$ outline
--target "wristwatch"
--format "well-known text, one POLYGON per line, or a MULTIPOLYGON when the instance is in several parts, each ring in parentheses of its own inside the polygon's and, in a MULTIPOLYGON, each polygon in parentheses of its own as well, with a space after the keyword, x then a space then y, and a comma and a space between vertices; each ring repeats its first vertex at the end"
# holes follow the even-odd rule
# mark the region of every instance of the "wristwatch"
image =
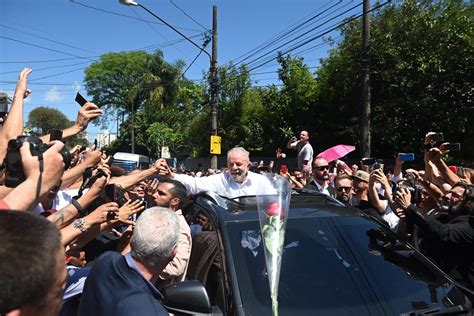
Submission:
POLYGON ((73 197, 71 201, 71 204, 77 209, 79 216, 79 217, 83 217, 87 215, 87 213, 81 205, 77 202, 76 197, 73 197))
POLYGON ((79 219, 74 220, 72 224, 74 228, 78 229, 82 232, 86 232, 87 230, 88 229, 84 227, 85 223, 85 220, 83 218, 79 218, 79 219))

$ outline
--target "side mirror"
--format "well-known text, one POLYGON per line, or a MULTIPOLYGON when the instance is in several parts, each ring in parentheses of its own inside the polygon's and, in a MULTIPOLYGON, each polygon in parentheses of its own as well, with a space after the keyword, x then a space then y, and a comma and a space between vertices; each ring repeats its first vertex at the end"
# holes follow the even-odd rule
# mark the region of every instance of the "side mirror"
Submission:
POLYGON ((169 312, 178 314, 182 313, 194 314, 198 313, 207 314, 212 314, 212 307, 205 288, 198 280, 190 280, 176 283, 165 286, 161 291, 164 297, 163 304, 169 312))

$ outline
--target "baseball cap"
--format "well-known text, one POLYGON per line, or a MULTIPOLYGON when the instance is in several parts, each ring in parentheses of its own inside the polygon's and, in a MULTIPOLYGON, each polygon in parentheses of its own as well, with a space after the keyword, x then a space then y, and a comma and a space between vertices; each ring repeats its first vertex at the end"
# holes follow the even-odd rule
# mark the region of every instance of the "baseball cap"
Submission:
POLYGON ((356 172, 352 174, 352 178, 356 178, 360 180, 368 183, 369 181, 369 173, 366 172, 361 170, 357 170, 356 172))

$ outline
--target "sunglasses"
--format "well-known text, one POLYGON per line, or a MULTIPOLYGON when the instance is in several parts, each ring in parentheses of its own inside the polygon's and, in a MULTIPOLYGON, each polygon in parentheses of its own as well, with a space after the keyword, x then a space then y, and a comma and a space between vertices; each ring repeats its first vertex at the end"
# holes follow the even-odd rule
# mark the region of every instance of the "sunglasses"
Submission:
POLYGON ((337 191, 342 192, 343 190, 347 192, 348 192, 353 188, 351 187, 346 187, 340 186, 342 187, 338 187, 337 190, 337 191))
POLYGON ((320 171, 329 170, 329 166, 327 165, 325 166, 314 167, 314 169, 316 169, 320 171))

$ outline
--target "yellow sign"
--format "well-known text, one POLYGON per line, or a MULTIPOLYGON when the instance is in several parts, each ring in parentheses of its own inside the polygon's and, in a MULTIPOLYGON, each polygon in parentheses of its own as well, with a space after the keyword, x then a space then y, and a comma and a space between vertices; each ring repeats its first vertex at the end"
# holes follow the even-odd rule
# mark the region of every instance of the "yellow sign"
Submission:
POLYGON ((211 135, 210 142, 210 153, 220 155, 221 153, 221 137, 216 135, 211 135))

